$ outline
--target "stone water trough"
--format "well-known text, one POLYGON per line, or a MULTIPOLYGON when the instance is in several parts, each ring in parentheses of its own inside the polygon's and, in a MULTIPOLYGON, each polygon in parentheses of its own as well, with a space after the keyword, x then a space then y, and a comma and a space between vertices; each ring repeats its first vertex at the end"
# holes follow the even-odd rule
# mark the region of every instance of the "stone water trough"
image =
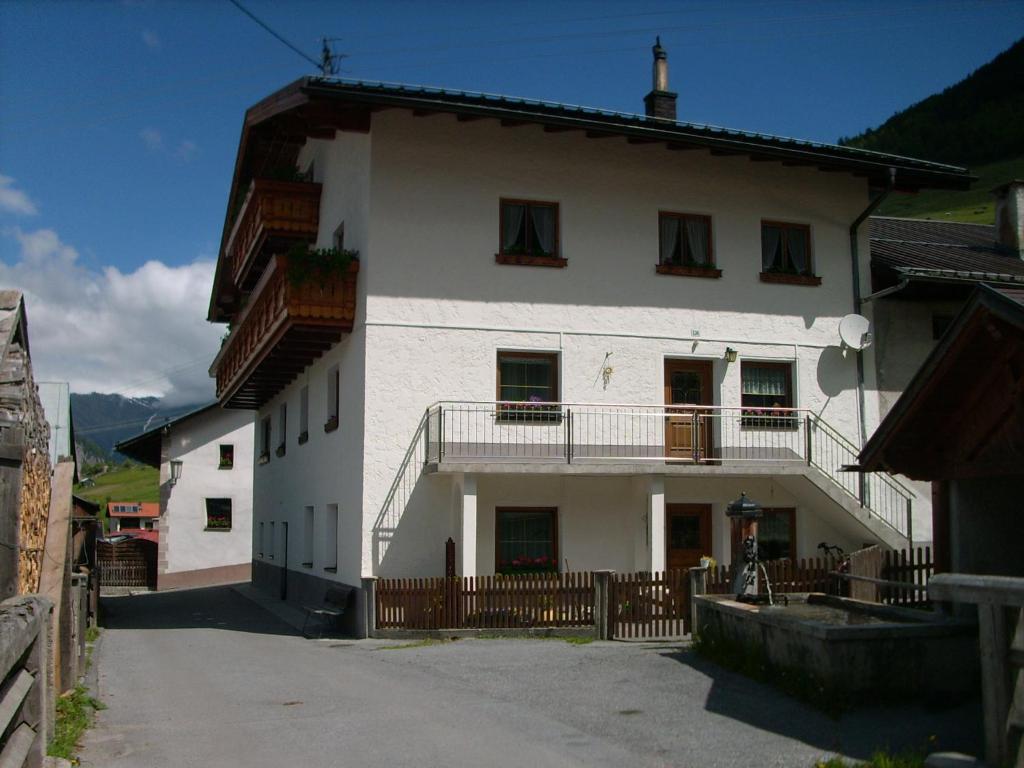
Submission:
POLYGON ((837 691, 852 699, 895 699, 933 696, 947 698, 979 689, 977 628, 974 623, 953 619, 935 612, 889 606, 815 593, 787 595, 788 605, 755 605, 737 602, 731 595, 695 595, 695 630, 702 641, 720 642, 743 653, 762 654, 766 662, 780 672, 802 675, 825 690, 837 691))

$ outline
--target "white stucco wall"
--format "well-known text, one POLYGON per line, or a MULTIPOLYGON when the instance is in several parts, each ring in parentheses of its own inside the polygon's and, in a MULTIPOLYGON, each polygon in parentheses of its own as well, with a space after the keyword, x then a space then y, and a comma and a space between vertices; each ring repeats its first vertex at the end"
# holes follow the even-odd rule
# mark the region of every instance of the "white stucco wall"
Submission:
MULTIPOLYGON (((869 201, 866 181, 848 175, 712 155, 705 151, 672 152, 659 145, 629 145, 622 139, 588 140, 579 132, 547 134, 539 127, 502 128, 492 120, 458 123, 452 115, 417 118, 400 109, 374 113, 371 134, 339 133, 334 141, 311 141, 300 155, 300 168, 313 161, 317 180, 323 182, 318 245, 330 245, 338 223, 345 222, 345 246, 360 250, 359 307, 355 332, 311 367, 258 415, 271 414, 276 431, 278 402, 289 402, 289 429, 297 430, 299 387, 310 381, 310 443, 298 447, 290 435, 287 455, 255 468, 256 520, 290 522, 289 567, 299 568, 303 507, 340 504, 338 573, 325 575, 353 584, 360 575, 420 575, 440 572, 444 539, 459 527, 452 480, 422 476, 411 495, 398 530, 388 534, 386 555, 375 522, 425 408, 436 400, 493 400, 498 349, 559 352, 563 401, 661 404, 665 359, 712 359, 716 405, 740 405, 740 363, 724 363, 725 347, 737 348, 741 360, 792 361, 796 406, 811 409, 856 444, 860 438, 855 359, 839 350, 838 320, 853 310, 849 225, 869 201), (497 265, 499 201, 502 196, 559 202, 560 248, 570 265, 563 270, 497 265), (656 275, 659 210, 711 215, 714 259, 724 276, 718 280, 656 275), (762 219, 809 224, 818 287, 779 285, 760 282, 762 219), (312 412, 323 403, 326 369, 341 365, 342 428, 325 436, 312 412), (614 372, 606 388, 599 374, 608 353, 614 372)), ((613 532, 639 498, 636 481, 560 480, 559 506, 600 508, 613 532)), ((583 527, 562 542, 564 556, 583 564, 604 545, 583 527)), ((852 544, 859 534, 832 523, 809 523, 800 548, 816 539, 852 544)), ((868 432, 880 419, 873 351, 865 359, 868 432)), ((633 539, 632 548, 608 550, 607 559, 624 568, 644 555, 638 535, 627 526, 619 533, 633 539)), ((500 491, 501 478, 480 481, 480 510, 500 491)), ((867 232, 860 239, 862 286, 870 285, 867 232)), ((482 512, 476 536, 493 544, 493 511, 490 529, 482 512)), ((715 505, 736 497, 736 482, 714 492, 715 505)), ((810 515, 829 503, 811 494, 800 501, 810 515)), ((479 566, 486 573, 487 547, 481 545, 479 566)))
POLYGON ((173 425, 167 437, 161 472, 162 483, 170 476, 169 461, 182 461, 181 477, 169 490, 161 524, 163 544, 161 560, 165 561, 164 572, 171 573, 249 563, 251 559, 252 509, 253 412, 215 408, 173 425), (206 498, 230 498, 232 502, 232 524, 230 530, 206 530, 206 498), (222 443, 234 446, 234 460, 232 469, 219 469, 219 447, 222 443))

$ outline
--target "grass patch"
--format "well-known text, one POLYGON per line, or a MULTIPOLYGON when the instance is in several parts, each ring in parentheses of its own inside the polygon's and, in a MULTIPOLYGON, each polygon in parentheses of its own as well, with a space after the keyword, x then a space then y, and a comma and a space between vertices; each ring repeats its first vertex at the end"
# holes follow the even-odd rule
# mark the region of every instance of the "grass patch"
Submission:
POLYGON ((838 757, 834 757, 828 760, 822 760, 815 763, 815 768, 923 768, 925 757, 922 753, 914 752, 905 752, 894 754, 880 751, 875 753, 867 762, 850 762, 838 757))
POLYGON ((94 713, 106 708, 101 702, 91 696, 84 685, 79 684, 69 693, 59 698, 56 705, 55 736, 48 749, 48 755, 70 760, 74 759, 74 752, 83 733, 92 723, 94 713))
POLYGON ((85 636, 86 642, 91 643, 95 642, 100 636, 101 630, 98 626, 89 626, 86 630, 86 634, 85 636))
POLYGON ((979 178, 968 191, 931 190, 914 194, 893 194, 881 205, 878 215, 988 224, 994 224, 994 199, 990 192, 992 188, 1016 178, 1024 178, 1024 156, 975 167, 970 171, 979 178))
POLYGON ((575 645, 584 645, 592 643, 594 641, 594 637, 580 636, 557 638, 555 639, 561 639, 570 644, 575 645))

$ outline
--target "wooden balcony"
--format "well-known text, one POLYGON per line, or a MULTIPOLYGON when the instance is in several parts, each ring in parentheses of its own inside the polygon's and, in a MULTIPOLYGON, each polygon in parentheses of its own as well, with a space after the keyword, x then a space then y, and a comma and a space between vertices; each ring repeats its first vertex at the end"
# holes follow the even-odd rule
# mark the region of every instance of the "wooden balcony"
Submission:
POLYGON ((317 237, 321 185, 316 183, 254 179, 250 185, 225 247, 225 254, 233 283, 243 293, 249 292, 259 280, 272 254, 285 252, 292 244, 313 242, 317 237))
POLYGON ((333 276, 322 282, 311 281, 297 286, 288 281, 287 257, 274 256, 252 294, 250 302, 240 314, 231 334, 215 359, 211 370, 216 376, 218 401, 227 408, 258 408, 270 400, 325 351, 352 330, 356 307, 356 281, 359 265, 357 259, 351 262, 347 273, 333 276))

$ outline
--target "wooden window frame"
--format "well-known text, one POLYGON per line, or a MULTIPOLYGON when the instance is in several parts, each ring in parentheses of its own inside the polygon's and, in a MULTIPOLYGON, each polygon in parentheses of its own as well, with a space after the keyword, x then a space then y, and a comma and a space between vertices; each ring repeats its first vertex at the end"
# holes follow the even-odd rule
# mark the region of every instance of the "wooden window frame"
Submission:
POLYGON ((722 277, 722 270, 716 266, 712 220, 710 215, 658 210, 658 250, 659 258, 656 264, 656 273, 660 274, 717 279, 722 277), (707 263, 703 265, 683 263, 679 264, 668 263, 660 261, 661 245, 661 223, 663 218, 672 218, 681 220, 694 219, 704 220, 707 224, 708 244, 707 263))
MULTIPOLYGON (((560 572, 558 529, 558 507, 531 507, 501 506, 495 508, 495 554, 494 565, 496 574, 501 574, 500 561, 501 540, 500 535, 500 515, 504 513, 548 513, 551 518, 552 544, 552 559, 554 567, 553 573, 560 572)), ((515 571, 512 573, 531 573, 531 571, 515 571)), ((539 573, 546 571, 535 571, 539 573)))
POLYGON ((233 527, 233 516, 234 508, 233 499, 229 497, 204 497, 204 506, 206 518, 206 524, 203 531, 212 532, 230 532, 233 527), (228 518, 229 524, 226 526, 211 526, 209 522, 210 520, 210 510, 209 503, 212 501, 226 501, 228 504, 228 518))
MULTIPOLYGON (((496 357, 496 402, 504 402, 502 396, 501 365, 503 356, 520 358, 549 360, 552 364, 552 390, 555 398, 549 402, 560 402, 560 354, 556 352, 547 352, 504 350, 498 350, 496 357)), ((562 416, 560 407, 556 410, 552 408, 538 409, 537 418, 524 418, 522 414, 514 415, 508 415, 509 408, 496 408, 496 422, 501 423, 529 423, 533 422, 541 424, 560 423, 562 416)), ((530 408, 529 404, 524 401, 522 409, 530 408)))
POLYGON ((307 442, 309 437, 308 427, 309 417, 309 388, 306 384, 300 391, 299 420, 299 433, 297 439, 298 444, 301 445, 307 442))
POLYGON ((798 539, 796 523, 796 507, 767 507, 762 510, 764 515, 786 515, 789 517, 790 545, 791 557, 789 559, 795 562, 798 558, 798 539))
POLYGON ((495 256, 496 263, 505 265, 534 266, 558 268, 563 268, 567 266, 568 260, 561 256, 560 206, 558 202, 503 197, 499 199, 499 249, 495 256), (526 217, 529 217, 529 206, 541 206, 554 208, 555 223, 554 236, 554 251, 551 255, 515 254, 506 253, 504 247, 504 225, 505 215, 504 210, 506 205, 524 205, 527 209, 526 217))
POLYGON ((741 428, 780 430, 794 430, 799 428, 799 419, 795 413, 790 413, 795 407, 795 393, 793 387, 793 362, 776 361, 742 360, 741 365, 740 378, 741 382, 740 393, 741 421, 741 428), (777 409, 767 407, 768 414, 752 415, 746 413, 747 409, 762 408, 758 406, 748 406, 743 403, 743 371, 749 367, 780 369, 785 372, 788 404, 777 409))
POLYGON ((219 455, 218 470, 229 470, 233 469, 234 444, 219 444, 219 455))
MULTIPOLYGON (((759 276, 761 282, 779 284, 814 286, 821 285, 822 281, 821 277, 815 274, 816 263, 810 225, 806 224, 773 220, 761 220, 761 254, 762 266, 759 276), (763 262, 764 232, 765 227, 779 227, 785 234, 785 230, 800 230, 806 233, 807 247, 807 256, 809 265, 807 273, 785 272, 780 272, 765 270, 763 262)), ((782 242, 784 262, 789 260, 788 250, 784 234, 782 242)))

